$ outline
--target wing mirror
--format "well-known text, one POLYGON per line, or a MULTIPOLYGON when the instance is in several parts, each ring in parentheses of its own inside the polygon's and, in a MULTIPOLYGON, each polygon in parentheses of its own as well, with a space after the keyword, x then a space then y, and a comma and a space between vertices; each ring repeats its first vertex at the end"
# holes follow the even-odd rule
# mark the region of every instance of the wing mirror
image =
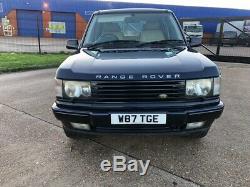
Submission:
POLYGON ((79 45, 78 40, 76 39, 71 39, 73 40, 68 40, 67 43, 66 48, 68 49, 77 50, 79 45))

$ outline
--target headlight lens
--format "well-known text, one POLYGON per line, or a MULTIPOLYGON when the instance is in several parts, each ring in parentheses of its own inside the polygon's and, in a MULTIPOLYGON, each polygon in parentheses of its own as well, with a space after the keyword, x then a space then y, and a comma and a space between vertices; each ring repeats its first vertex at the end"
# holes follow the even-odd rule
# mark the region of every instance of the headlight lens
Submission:
POLYGON ((212 92, 213 79, 212 78, 210 79, 203 79, 191 80, 187 80, 186 83, 186 95, 189 96, 208 96, 212 94, 211 92, 212 92))
POLYGON ((71 98, 78 98, 82 96, 85 97, 90 97, 91 95, 91 87, 90 82, 71 81, 63 81, 64 88, 64 92, 66 95, 67 96, 71 98))

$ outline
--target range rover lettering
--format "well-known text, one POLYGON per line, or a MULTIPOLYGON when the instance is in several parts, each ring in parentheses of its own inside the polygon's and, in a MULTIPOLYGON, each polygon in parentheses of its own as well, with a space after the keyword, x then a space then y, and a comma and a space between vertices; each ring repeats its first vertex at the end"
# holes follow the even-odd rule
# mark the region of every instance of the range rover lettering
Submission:
POLYGON ((220 117, 225 106, 220 99, 220 88, 221 76, 218 67, 206 57, 191 48, 201 44, 191 38, 187 39, 172 11, 159 9, 118 9, 116 10, 106 10, 94 12, 90 20, 83 38, 79 44, 77 40, 69 40, 66 48, 76 50, 77 53, 69 57, 61 64, 56 73, 56 100, 52 107, 54 114, 62 123, 66 135, 71 138, 75 138, 80 135, 106 134, 110 133, 133 134, 173 134, 201 138, 206 136, 214 120, 220 117))

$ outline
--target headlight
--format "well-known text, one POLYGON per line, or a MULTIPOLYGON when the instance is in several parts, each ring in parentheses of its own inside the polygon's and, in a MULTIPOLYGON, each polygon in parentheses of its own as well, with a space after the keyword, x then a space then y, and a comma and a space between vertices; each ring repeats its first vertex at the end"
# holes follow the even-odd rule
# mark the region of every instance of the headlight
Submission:
POLYGON ((187 80, 186 83, 186 95, 189 96, 207 96, 212 95, 213 81, 212 77, 211 79, 203 79, 191 80, 187 80))
POLYGON ((67 96, 71 98, 78 98, 82 96, 85 97, 90 97, 91 95, 91 87, 90 82, 71 81, 63 81, 64 88, 64 92, 66 95, 67 96))

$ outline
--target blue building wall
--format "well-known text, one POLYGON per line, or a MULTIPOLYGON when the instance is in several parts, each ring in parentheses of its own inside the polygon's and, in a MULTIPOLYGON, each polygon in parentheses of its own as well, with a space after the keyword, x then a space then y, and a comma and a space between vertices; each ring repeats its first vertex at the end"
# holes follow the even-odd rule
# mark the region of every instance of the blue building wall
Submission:
POLYGON ((58 34, 53 34, 53 37, 56 38, 66 38, 64 37, 71 38, 75 38, 76 36, 75 37, 76 29, 76 23, 75 14, 71 13, 52 12, 52 19, 53 21, 64 22, 66 23, 66 35, 58 34))
MULTIPOLYGON (((123 8, 164 8, 172 10, 178 18, 191 18, 214 17, 237 16, 250 16, 250 10, 229 9, 223 8, 214 8, 198 7, 194 7, 166 5, 145 4, 135 3, 109 2, 104 1, 92 0, 0 0, 3 5, 3 12, 0 12, 0 17, 4 17, 8 12, 14 9, 31 10, 46 10, 58 12, 76 12, 78 13, 87 20, 90 18, 92 12, 98 10, 102 9, 123 8), (49 4, 48 10, 43 5, 44 2, 49 4)), ((215 32, 216 28, 216 24, 207 24, 205 28, 206 32, 215 32)))

